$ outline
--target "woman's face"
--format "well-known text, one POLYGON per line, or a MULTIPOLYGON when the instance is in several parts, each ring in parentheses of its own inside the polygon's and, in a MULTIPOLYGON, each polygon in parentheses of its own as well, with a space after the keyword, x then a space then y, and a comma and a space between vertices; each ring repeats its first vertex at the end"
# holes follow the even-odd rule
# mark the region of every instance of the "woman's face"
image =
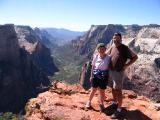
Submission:
POLYGON ((105 54, 106 48, 104 47, 100 47, 99 46, 98 51, 100 54, 105 54))

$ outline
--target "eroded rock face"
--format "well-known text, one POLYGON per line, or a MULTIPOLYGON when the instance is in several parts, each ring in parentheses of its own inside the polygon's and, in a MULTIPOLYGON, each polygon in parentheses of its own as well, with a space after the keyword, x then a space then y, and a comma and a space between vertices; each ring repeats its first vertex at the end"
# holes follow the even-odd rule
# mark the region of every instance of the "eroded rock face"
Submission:
POLYGON ((125 29, 124 28, 122 25, 116 25, 110 24, 108 25, 92 25, 90 29, 84 36, 80 37, 79 36, 77 40, 72 40, 72 46, 77 50, 80 55, 85 55, 89 57, 89 59, 92 55, 97 44, 98 43, 102 42, 106 44, 108 44, 110 41, 114 33, 115 32, 119 32, 117 31, 124 32, 125 29))
POLYGON ((127 89, 131 89, 135 90, 138 94, 144 95, 152 99, 157 102, 160 101, 160 72, 159 68, 160 44, 160 26, 158 25, 148 25, 144 26, 132 25, 119 26, 115 25, 105 25, 101 26, 92 26, 88 33, 82 37, 78 38, 77 40, 73 41, 73 44, 72 44, 81 55, 86 55, 89 59, 93 54, 93 50, 94 52, 97 43, 99 42, 103 42, 107 44, 111 39, 114 32, 121 32, 123 37, 123 43, 126 44, 138 54, 138 59, 135 64, 134 64, 129 68, 126 71, 128 78, 126 78, 126 80, 124 84, 124 88, 127 89))
POLYGON ((160 71, 158 67, 158 59, 157 59, 160 55, 160 27, 143 27, 139 32, 136 37, 129 46, 136 51, 137 51, 139 57, 135 64, 130 67, 127 72, 131 75, 131 80, 134 85, 133 89, 139 93, 147 96, 156 101, 160 101, 160 71))
POLYGON ((34 30, 36 34, 36 36, 37 34, 39 38, 40 38, 42 43, 48 48, 53 48, 57 46, 54 42, 51 41, 56 41, 56 38, 55 38, 51 35, 45 30, 42 30, 38 28, 35 28, 34 30))
POLYGON ((44 41, 42 36, 41 34, 40 36, 41 32, 36 32, 28 26, 15 26, 15 29, 18 36, 18 40, 21 47, 21 48, 25 48, 25 50, 29 52, 31 55, 34 61, 45 73, 45 74, 50 76, 54 74, 54 72, 57 72, 58 70, 58 69, 53 62, 49 48, 47 48, 49 43, 49 39, 47 43, 46 38, 44 41))
POLYGON ((13 112, 18 112, 24 108, 25 104, 29 98, 33 97, 39 93, 40 92, 44 91, 50 84, 50 82, 47 76, 50 73, 43 66, 44 65, 48 66, 52 65, 51 60, 48 60, 50 55, 47 48, 47 51, 42 44, 40 44, 34 35, 32 35, 31 40, 29 36, 30 35, 27 35, 27 41, 25 34, 29 34, 33 34, 32 32, 30 33, 26 29, 25 31, 21 31, 21 36, 20 38, 18 34, 17 36, 17 31, 15 31, 15 26, 13 25, 1 25, 0 28, 0 112, 10 111, 13 112), (36 58, 33 59, 34 56, 39 56, 41 55, 40 51, 44 57, 36 58), (42 62, 47 62, 45 63, 42 65, 42 62), (39 65, 38 61, 40 61, 39 65))
POLYGON ((0 61, 5 60, 5 61, 9 61, 9 60, 13 62, 15 65, 17 61, 18 64, 17 58, 19 57, 19 45, 18 43, 16 34, 13 28, 14 25, 7 25, 5 26, 0 26, 0 41, 1 39, 0 43, 1 41, 0 48, 0 61))

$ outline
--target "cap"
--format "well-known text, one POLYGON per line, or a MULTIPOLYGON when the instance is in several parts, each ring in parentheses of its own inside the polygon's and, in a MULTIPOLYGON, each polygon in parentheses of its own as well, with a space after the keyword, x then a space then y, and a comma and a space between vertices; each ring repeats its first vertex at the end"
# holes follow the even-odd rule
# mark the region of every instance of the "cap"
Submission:
POLYGON ((101 47, 105 47, 105 44, 103 43, 98 43, 97 45, 97 49, 99 49, 101 47))

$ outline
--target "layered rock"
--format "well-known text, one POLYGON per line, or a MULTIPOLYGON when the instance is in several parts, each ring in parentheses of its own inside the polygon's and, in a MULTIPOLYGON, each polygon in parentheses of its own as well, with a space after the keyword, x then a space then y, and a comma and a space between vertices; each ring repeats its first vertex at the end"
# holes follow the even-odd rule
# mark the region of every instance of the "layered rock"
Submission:
POLYGON ((28 29, 32 30, 28 27, 24 31, 20 31, 20 28, 17 32, 17 28, 13 25, 1 25, 0 28, 0 99, 0 112, 10 111, 13 112, 18 112, 24 108, 25 104, 29 98, 34 97, 38 93, 45 90, 50 84, 50 82, 47 76, 49 73, 45 67, 40 67, 44 65, 48 66, 52 65, 51 60, 48 60, 50 55, 50 53, 44 47, 37 39, 38 39, 32 32, 27 30, 28 29), (44 57, 40 56, 41 54, 40 51, 44 57), (36 58, 36 56, 39 56, 41 57, 36 58), (42 62, 48 62, 46 63, 41 64, 43 63, 42 62))
POLYGON ((95 48, 97 44, 98 43, 102 42, 106 44, 108 44, 110 41, 115 31, 116 32, 124 32, 125 30, 123 26, 121 25, 116 25, 111 24, 107 25, 92 25, 90 29, 85 35, 74 40, 72 40, 72 44, 73 48, 77 50, 80 55, 85 55, 89 57, 89 59, 92 55, 95 48))
POLYGON ((51 76, 52 74, 53 76, 54 72, 57 72, 58 70, 58 69, 53 62, 53 59, 50 54, 51 54, 49 48, 46 47, 49 47, 49 43, 51 46, 49 39, 44 39, 44 37, 42 33, 40 32, 41 33, 36 32, 28 26, 15 26, 15 29, 17 33, 18 37, 18 39, 20 46, 30 53, 34 61, 46 74, 51 76))
POLYGON ((160 102, 160 72, 158 64, 158 59, 160 55, 160 48, 159 50, 160 44, 160 27, 156 28, 152 27, 144 27, 139 31, 137 35, 133 40, 128 43, 130 47, 131 48, 137 52, 139 58, 134 65, 131 66, 127 71, 130 77, 131 81, 134 85, 133 89, 137 92, 141 94, 145 95, 153 99, 158 102, 159 100, 160 102))

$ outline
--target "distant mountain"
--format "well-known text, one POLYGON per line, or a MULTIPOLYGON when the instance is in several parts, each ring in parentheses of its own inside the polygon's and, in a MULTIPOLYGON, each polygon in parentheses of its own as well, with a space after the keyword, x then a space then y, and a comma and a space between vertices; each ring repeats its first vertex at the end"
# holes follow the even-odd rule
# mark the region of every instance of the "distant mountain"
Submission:
POLYGON ((35 33, 39 36, 40 39, 41 37, 41 41, 46 47, 51 48, 53 48, 57 46, 54 42, 51 41, 56 41, 56 38, 52 37, 53 36, 49 34, 46 30, 42 30, 38 28, 34 28, 35 33))
POLYGON ((62 29, 54 28, 41 28, 41 30, 44 30, 48 32, 54 39, 53 38, 51 42, 56 43, 59 45, 62 45, 68 42, 68 41, 72 41, 70 40, 74 39, 79 36, 81 36, 86 32, 73 31, 66 29, 60 28, 62 29))

